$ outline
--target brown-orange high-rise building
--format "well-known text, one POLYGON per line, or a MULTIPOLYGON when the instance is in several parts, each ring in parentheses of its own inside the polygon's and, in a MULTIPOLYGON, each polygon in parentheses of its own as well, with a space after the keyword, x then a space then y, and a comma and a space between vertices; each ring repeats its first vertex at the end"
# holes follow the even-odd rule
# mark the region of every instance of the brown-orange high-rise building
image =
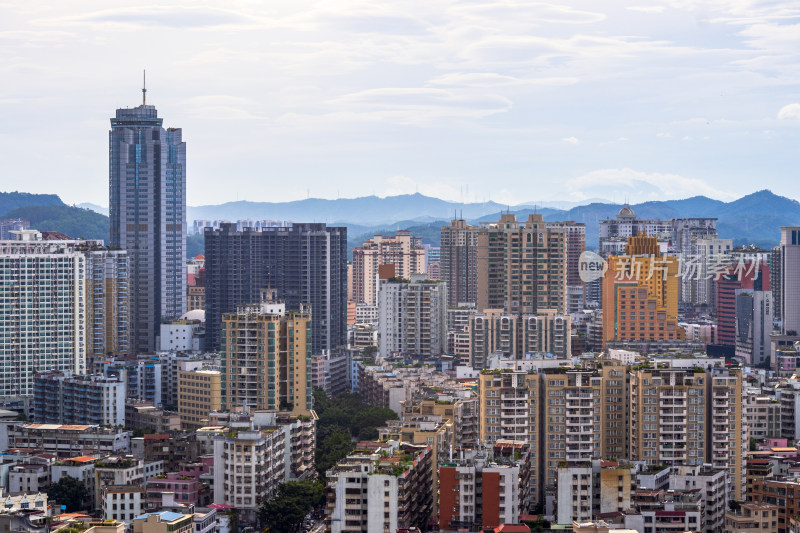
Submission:
POLYGON ((683 330, 677 325, 679 292, 678 279, 679 266, 677 257, 662 256, 656 237, 640 235, 629 237, 625 255, 610 257, 607 270, 603 280, 603 335, 604 345, 609 342, 674 340, 684 338, 683 330))

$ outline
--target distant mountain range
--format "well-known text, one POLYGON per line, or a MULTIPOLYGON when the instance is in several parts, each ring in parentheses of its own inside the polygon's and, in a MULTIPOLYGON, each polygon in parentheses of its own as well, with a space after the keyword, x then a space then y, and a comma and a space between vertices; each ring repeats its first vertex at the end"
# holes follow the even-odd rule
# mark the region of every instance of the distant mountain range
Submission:
POLYGON ((471 219, 512 207, 516 209, 543 207, 558 209, 567 209, 591 203, 590 199, 583 202, 554 201, 544 202, 526 202, 513 207, 494 202, 472 203, 453 202, 417 194, 412 194, 383 197, 371 196, 333 200, 312 198, 287 202, 259 202, 241 201, 212 205, 187 207, 187 220, 222 220, 263 219, 325 222, 331 224, 338 222, 371 226, 395 223, 400 220, 409 220, 424 222, 451 218, 455 215, 471 219))
MULTIPOLYGON (((587 248, 596 248, 598 240, 598 221, 615 217, 622 205, 608 202, 593 202, 586 205, 575 205, 569 202, 544 202, 538 208, 528 204, 509 207, 494 202, 478 203, 460 203, 414 194, 381 198, 373 196, 334 200, 312 199, 280 203, 234 202, 213 206, 187 207, 189 222, 198 219, 224 220, 255 219, 291 220, 298 222, 320 222, 347 226, 351 248, 376 233, 389 233, 405 228, 423 237, 423 242, 439 245, 439 227, 448 224, 453 215, 462 216, 472 223, 497 220, 502 212, 508 211, 524 219, 531 213, 538 212, 548 221, 573 220, 587 225, 587 248)), ((728 203, 700 196, 679 200, 640 203, 631 206, 639 218, 717 217, 720 237, 734 239, 735 244, 754 244, 766 247, 773 246, 779 241, 779 226, 800 225, 800 202, 762 190, 728 203)), ((59 231, 67 235, 108 239, 108 220, 103 207, 91 204, 79 204, 91 209, 65 205, 58 196, 13 192, 0 194, 0 218, 17 217, 26 218, 38 229, 59 231)), ((191 257, 202 250, 202 239, 195 236, 188 251, 191 257)))
MULTIPOLYGON (((718 233, 721 238, 730 238, 734 240, 734 245, 753 244, 764 247, 776 246, 780 237, 779 226, 800 225, 800 205, 797 201, 776 195, 767 190, 762 190, 728 203, 701 196, 685 199, 635 204, 630 206, 640 219, 664 219, 688 217, 707 217, 718 218, 718 233)), ((614 218, 623 205, 612 203, 592 203, 574 207, 567 210, 551 208, 512 208, 508 211, 521 219, 536 211, 547 221, 561 221, 570 220, 586 223, 588 249, 597 249, 599 237, 599 221, 608 218, 614 218)), ((352 247, 377 233, 391 232, 397 229, 409 229, 415 234, 422 236, 425 242, 434 245, 439 245, 439 226, 449 224, 449 217, 433 221, 422 221, 418 218, 397 223, 353 228, 348 232, 352 247)), ((478 217, 465 217, 471 223, 498 221, 501 211, 497 210, 478 217)))

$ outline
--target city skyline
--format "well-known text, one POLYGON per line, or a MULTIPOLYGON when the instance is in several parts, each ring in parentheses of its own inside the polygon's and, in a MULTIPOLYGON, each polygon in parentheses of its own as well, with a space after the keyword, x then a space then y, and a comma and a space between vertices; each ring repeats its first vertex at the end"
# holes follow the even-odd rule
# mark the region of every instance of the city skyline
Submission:
POLYGON ((800 111, 797 95, 798 9, 787 1, 706 4, 614 2, 582 9, 569 4, 434 4, 408 10, 405 6, 347 2, 268 7, 234 3, 149 8, 128 3, 114 7, 90 1, 65 5, 44 2, 2 6, 6 82, 0 104, 5 126, 0 156, 6 161, 6 188, 61 194, 68 203, 103 203, 104 161, 100 158, 106 110, 132 104, 139 96, 142 68, 148 68, 149 99, 186 130, 194 150, 188 205, 200 205, 240 199, 279 200, 421 193, 450 200, 545 201, 600 197, 619 202, 704 195, 726 200, 765 187, 791 195, 792 162, 797 159, 800 111), (252 184, 265 181, 279 185, 266 192, 252 191, 252 184), (46 145, 49 158, 35 156, 46 145), (128 48, 131 38, 146 45, 128 48))

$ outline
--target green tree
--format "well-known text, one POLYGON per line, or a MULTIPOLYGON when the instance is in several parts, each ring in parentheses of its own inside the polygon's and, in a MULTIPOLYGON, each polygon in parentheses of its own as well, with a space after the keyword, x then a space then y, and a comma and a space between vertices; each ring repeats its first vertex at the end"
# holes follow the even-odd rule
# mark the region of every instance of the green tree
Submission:
POLYGON ((317 440, 316 459, 317 471, 322 474, 353 450, 354 446, 353 439, 360 440, 372 440, 378 437, 377 428, 385 425, 387 420, 396 419, 398 415, 390 409, 366 406, 358 395, 350 394, 344 394, 330 399, 321 389, 315 389, 314 394, 314 405, 319 418, 317 426, 317 440))
POLYGON ((335 406, 326 410, 320 415, 318 414, 319 418, 318 425, 323 427, 328 426, 333 426, 346 427, 347 428, 352 416, 339 407, 335 406))
POLYGON ((294 533, 300 530, 304 517, 316 507, 321 506, 324 502, 324 487, 321 482, 302 481, 284 483, 280 486, 276 497, 261 504, 258 511, 258 517, 262 527, 268 527, 273 533, 294 533))
POLYGON ((48 496, 48 500, 57 502, 62 505, 66 506, 66 512, 75 512, 83 509, 83 502, 87 495, 87 490, 83 482, 75 478, 68 476, 64 476, 57 482, 47 486, 45 491, 48 496))
POLYGON ((232 533, 238 533, 239 531, 240 520, 239 513, 238 509, 233 509, 227 512, 229 519, 229 531, 232 533))
POLYGON ((551 525, 549 521, 545 520, 543 516, 539 515, 535 521, 533 520, 523 521, 524 524, 528 525, 532 532, 550 530, 551 525))
POLYGON ((315 460, 317 471, 322 474, 332 467, 339 461, 348 455, 355 447, 350 434, 339 430, 335 430, 329 434, 323 439, 318 439, 318 447, 316 451, 315 460))
MULTIPOLYGON (((386 408, 370 407, 354 415, 350 423, 350 427, 351 433, 355 436, 361 435, 363 430, 373 429, 385 425, 387 420, 391 420, 399 418, 393 410, 386 408)), ((367 437, 373 438, 377 437, 377 432, 375 432, 375 437, 367 437)), ((373 432, 367 431, 371 434, 373 432)))
POLYGON ((134 428, 132 432, 132 437, 135 438, 142 437, 145 435, 154 433, 152 429, 146 428, 134 428))
POLYGON ((378 352, 378 348, 373 345, 371 345, 366 347, 362 350, 362 354, 364 357, 368 357, 378 352))

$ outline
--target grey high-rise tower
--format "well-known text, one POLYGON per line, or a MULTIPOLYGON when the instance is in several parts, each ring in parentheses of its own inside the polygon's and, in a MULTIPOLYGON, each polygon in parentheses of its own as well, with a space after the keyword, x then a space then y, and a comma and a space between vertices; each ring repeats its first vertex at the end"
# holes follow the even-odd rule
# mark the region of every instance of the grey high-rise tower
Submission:
POLYGON ((310 339, 313 355, 344 345, 347 337, 346 316, 347 282, 347 229, 343 227, 330 227, 323 223, 296 223, 289 227, 270 227, 259 230, 248 228, 238 231, 234 223, 222 223, 220 229, 205 228, 206 319, 206 349, 212 351, 220 349, 222 314, 236 312, 238 306, 259 302, 263 289, 275 289, 278 298, 285 301, 287 310, 299 310, 303 304, 311 304, 311 320, 310 339))
POLYGON ((133 108, 117 109, 109 135, 110 245, 128 251, 130 270, 130 344, 132 350, 154 351, 161 320, 179 318, 186 310, 186 279, 185 258, 186 236, 186 148, 180 128, 164 129, 155 106, 146 105, 144 88, 142 105, 133 108))

